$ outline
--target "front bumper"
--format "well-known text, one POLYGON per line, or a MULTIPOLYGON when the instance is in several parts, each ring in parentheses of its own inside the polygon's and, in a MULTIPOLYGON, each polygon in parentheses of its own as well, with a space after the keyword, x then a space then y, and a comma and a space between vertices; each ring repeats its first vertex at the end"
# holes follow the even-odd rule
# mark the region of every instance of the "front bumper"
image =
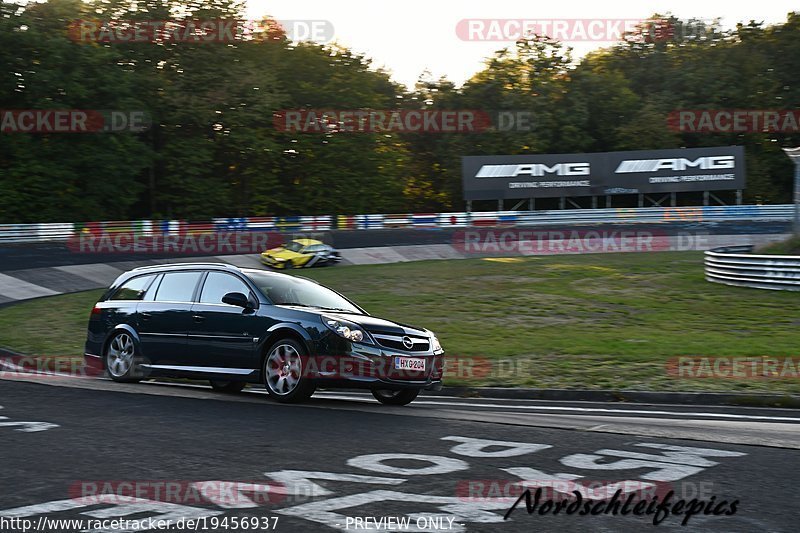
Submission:
POLYGON ((279 261, 273 257, 261 254, 260 259, 261 263, 267 266, 278 269, 282 269, 286 268, 287 261, 279 261))
POLYGON ((444 361, 444 352, 417 352, 388 349, 384 347, 352 343, 343 340, 343 350, 325 350, 320 354, 308 359, 309 372, 318 386, 323 387, 377 388, 394 390, 411 389, 441 390, 444 361), (395 358, 423 359, 425 363, 425 371, 401 370, 395 368, 395 358))

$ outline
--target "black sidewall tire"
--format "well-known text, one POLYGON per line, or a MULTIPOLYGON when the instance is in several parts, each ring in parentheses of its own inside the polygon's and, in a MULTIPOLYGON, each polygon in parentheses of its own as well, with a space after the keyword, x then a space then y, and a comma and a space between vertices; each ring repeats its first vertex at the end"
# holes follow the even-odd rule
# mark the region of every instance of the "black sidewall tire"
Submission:
POLYGON ((393 396, 387 396, 383 395, 377 390, 373 389, 371 392, 376 399, 381 403, 387 405, 403 406, 412 402, 418 395, 420 391, 419 389, 405 389, 398 391, 394 391, 393 396))
POLYGON ((247 383, 242 381, 209 380, 211 387, 216 391, 226 393, 237 393, 242 391, 245 387, 247 383))

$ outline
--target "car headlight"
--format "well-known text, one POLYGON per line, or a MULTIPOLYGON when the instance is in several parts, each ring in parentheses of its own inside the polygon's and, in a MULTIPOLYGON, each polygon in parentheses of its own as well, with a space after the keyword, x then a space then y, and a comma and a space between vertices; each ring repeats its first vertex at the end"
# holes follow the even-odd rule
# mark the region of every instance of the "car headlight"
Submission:
POLYGON ((370 344, 374 344, 367 333, 362 330, 359 326, 351 322, 339 319, 323 316, 323 321, 327 327, 328 327, 340 336, 352 342, 370 344))
POLYGON ((431 347, 432 351, 436 352, 442 350, 442 347, 437 337, 433 334, 432 333, 431 340, 431 347))

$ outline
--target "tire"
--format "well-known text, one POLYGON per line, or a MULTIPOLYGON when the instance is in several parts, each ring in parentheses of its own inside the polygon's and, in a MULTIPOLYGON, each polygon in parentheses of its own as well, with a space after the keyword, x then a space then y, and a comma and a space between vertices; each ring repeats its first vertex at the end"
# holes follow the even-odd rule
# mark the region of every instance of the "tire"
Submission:
POLYGON ((246 382, 238 381, 232 381, 210 380, 210 384, 212 388, 216 391, 226 393, 237 393, 242 391, 246 387, 246 382))
POLYGON ((143 377, 137 363, 138 358, 136 351, 136 344, 132 335, 126 331, 122 331, 115 334, 108 343, 106 349, 106 353, 104 358, 106 369, 112 380, 119 382, 135 383, 140 381, 143 377))
POLYGON ((412 402, 419 394, 419 389, 405 389, 397 391, 381 389, 373 389, 372 392, 373 396, 381 403, 387 405, 403 406, 412 402))
POLYGON ((315 392, 315 385, 309 378, 303 376, 303 358, 304 350, 298 342, 292 339, 282 339, 271 346, 267 352, 262 369, 262 379, 268 393, 272 398, 281 403, 297 403, 307 400, 315 392))

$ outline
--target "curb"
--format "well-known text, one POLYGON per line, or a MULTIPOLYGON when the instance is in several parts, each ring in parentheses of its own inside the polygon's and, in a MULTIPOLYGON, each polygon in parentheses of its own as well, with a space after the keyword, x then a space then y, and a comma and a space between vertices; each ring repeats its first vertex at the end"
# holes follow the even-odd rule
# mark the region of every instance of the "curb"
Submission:
POLYGON ((605 390, 543 389, 488 387, 445 387, 440 391, 429 391, 425 394, 437 396, 455 396, 465 398, 490 398, 520 400, 532 400, 582 402, 608 402, 634 403, 700 405, 715 406, 739 406, 800 409, 800 395, 784 394, 693 392, 669 392, 605 390))

